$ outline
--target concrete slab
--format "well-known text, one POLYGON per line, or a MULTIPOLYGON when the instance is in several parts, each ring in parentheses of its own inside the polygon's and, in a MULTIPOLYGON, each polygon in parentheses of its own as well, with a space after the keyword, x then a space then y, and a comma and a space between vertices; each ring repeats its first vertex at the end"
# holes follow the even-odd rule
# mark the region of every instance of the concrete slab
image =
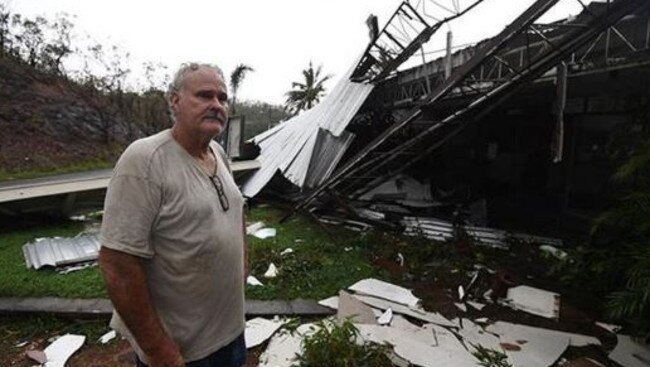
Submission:
POLYGON ((337 316, 337 320, 341 323, 349 319, 356 324, 377 324, 372 308, 355 298, 345 291, 341 290, 339 293, 339 302, 337 316))
MULTIPOLYGON (((0 313, 47 313, 65 315, 111 315, 113 308, 111 302, 107 299, 69 299, 53 297, 44 297, 42 298, 0 298, 0 313)), ((312 300, 307 300, 300 299, 289 301, 268 301, 246 300, 246 315, 253 316, 296 315, 308 315, 321 316, 335 314, 331 309, 318 305, 316 301, 312 300)))

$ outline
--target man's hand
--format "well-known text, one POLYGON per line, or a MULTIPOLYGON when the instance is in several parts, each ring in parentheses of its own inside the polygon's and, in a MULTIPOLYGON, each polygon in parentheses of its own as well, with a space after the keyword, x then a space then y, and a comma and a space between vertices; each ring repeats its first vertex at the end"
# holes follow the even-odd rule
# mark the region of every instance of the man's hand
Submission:
POLYGON ((160 348, 156 349, 154 353, 149 356, 149 367, 186 367, 177 345, 171 340, 167 339, 166 341, 161 343, 160 348))

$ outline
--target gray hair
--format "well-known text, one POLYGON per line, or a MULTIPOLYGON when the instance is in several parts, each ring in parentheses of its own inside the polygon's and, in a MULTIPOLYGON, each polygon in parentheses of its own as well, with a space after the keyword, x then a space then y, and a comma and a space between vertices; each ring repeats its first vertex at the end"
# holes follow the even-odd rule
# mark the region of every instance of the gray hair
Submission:
POLYGON ((175 120, 175 116, 172 108, 171 101, 171 96, 174 94, 179 92, 182 88, 185 80, 185 76, 189 73, 197 70, 201 68, 206 68, 211 69, 217 73, 225 82, 225 77, 221 69, 217 65, 205 63, 190 62, 188 63, 183 63, 178 69, 175 73, 169 85, 165 95, 168 106, 168 110, 173 122, 175 120))

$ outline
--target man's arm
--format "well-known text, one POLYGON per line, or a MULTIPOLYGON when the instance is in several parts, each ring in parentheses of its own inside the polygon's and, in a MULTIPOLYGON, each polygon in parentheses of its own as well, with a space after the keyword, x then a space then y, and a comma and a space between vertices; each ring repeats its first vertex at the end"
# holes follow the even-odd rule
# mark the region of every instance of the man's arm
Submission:
POLYGON ((123 252, 102 247, 99 256, 99 265, 102 272, 109 295, 114 307, 148 358, 150 367, 170 367, 185 366, 178 347, 174 341, 167 335, 158 316, 153 308, 143 266, 140 258, 123 252))

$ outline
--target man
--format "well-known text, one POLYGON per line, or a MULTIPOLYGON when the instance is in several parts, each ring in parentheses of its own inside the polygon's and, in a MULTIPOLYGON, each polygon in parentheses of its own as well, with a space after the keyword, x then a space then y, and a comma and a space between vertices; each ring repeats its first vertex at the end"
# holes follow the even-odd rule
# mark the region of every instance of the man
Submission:
POLYGON ((100 240, 102 244, 99 262, 109 294, 115 309, 110 325, 127 338, 138 356, 138 366, 167 367, 241 366, 245 363, 244 326, 244 283, 246 250, 243 215, 243 198, 232 178, 222 148, 212 139, 224 130, 228 117, 228 96, 224 75, 217 66, 192 63, 181 66, 170 85, 167 97, 174 121, 173 128, 135 142, 127 148, 117 163, 107 193, 100 240))

